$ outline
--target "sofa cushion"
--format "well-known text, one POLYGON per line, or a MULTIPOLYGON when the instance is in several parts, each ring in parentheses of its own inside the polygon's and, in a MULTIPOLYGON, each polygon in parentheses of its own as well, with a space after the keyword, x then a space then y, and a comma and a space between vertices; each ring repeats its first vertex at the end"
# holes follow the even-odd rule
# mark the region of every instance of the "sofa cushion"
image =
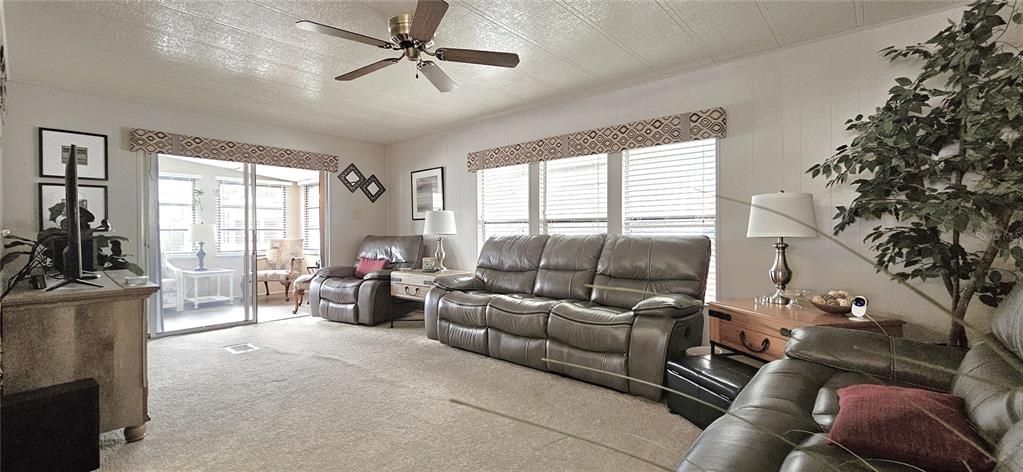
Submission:
POLYGON ((1013 365, 1005 359, 1013 356, 1005 349, 995 337, 988 335, 983 338, 973 340, 974 344, 961 363, 951 392, 965 401, 967 413, 974 424, 984 436, 994 441, 998 440, 1017 422, 1023 419, 1023 391, 1019 387, 1023 382, 1023 373, 1018 359, 1013 358, 1013 365), (995 351, 1000 348, 1001 353, 995 351))
POLYGON ((497 295, 486 291, 469 292, 452 291, 443 296, 440 301, 438 310, 439 318, 465 327, 486 327, 486 309, 490 300, 497 295))
POLYGON ((387 268, 415 267, 419 265, 424 252, 422 235, 400 236, 380 236, 370 235, 365 237, 361 243, 356 258, 383 259, 388 261, 387 268))
POLYGON ((817 434, 806 439, 800 444, 798 449, 794 450, 787 456, 780 469, 781 472, 811 472, 828 471, 851 472, 920 472, 919 468, 887 460, 862 457, 857 457, 845 450, 830 443, 824 434, 817 434))
POLYGON ((588 300, 591 294, 591 289, 588 285, 592 284, 596 270, 597 263, 605 240, 605 234, 579 236, 551 235, 545 246, 540 260, 538 273, 534 287, 533 293, 540 296, 581 300, 588 300))
POLYGON ((861 456, 884 459, 910 464, 929 471, 944 472, 990 471, 995 465, 987 451, 988 446, 983 439, 975 433, 964 413, 962 399, 948 394, 913 388, 879 385, 853 385, 839 390, 840 411, 830 432, 829 439, 861 456))
POLYGON ((604 353, 628 353, 630 337, 634 317, 633 313, 619 308, 602 306, 589 302, 568 302, 555 305, 548 322, 548 338, 570 346, 589 351, 604 353))
POLYGON ((546 338, 549 313, 553 307, 565 301, 539 297, 516 295, 500 295, 492 298, 486 310, 486 327, 517 335, 536 338, 546 338))
POLYGON ((591 300, 602 305, 630 309, 642 300, 656 294, 683 294, 703 300, 710 259, 710 239, 704 236, 640 236, 608 235, 598 262, 591 300), (633 289, 628 291, 600 288, 607 287, 633 289))
POLYGON ((516 235, 491 237, 487 240, 481 250, 475 273, 477 278, 483 281, 483 287, 486 291, 494 293, 531 293, 535 282, 541 256, 548 237, 547 235, 516 235))
POLYGON ((353 304, 357 302, 358 298, 358 291, 363 282, 361 278, 344 277, 346 278, 329 278, 323 281, 321 285, 319 295, 322 299, 341 304, 353 304))
MULTIPOLYGON (((547 357, 552 360, 583 366, 605 372, 609 372, 621 375, 628 375, 628 362, 627 355, 623 353, 603 352, 595 352, 571 346, 553 339, 548 339, 546 345, 547 357)), ((592 370, 580 368, 556 362, 547 362, 548 369, 584 381, 609 387, 624 392, 629 392, 629 384, 627 379, 592 370)))

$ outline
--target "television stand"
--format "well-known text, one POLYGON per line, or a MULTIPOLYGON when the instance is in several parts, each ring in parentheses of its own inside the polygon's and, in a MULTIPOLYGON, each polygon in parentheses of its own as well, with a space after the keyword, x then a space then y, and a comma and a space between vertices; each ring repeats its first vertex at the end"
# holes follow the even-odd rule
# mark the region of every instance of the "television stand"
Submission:
POLYGON ((99 278, 99 275, 92 273, 83 273, 81 277, 77 278, 66 278, 54 285, 45 289, 45 291, 51 291, 72 284, 77 284, 100 288, 104 287, 99 284, 86 281, 89 280, 95 280, 99 278))

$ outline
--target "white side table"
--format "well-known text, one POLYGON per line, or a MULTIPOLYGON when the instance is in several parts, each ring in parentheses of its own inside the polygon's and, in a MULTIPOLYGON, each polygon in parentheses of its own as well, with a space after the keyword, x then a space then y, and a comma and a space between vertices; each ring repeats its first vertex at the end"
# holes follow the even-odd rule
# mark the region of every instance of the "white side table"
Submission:
POLYGON ((200 304, 205 303, 226 301, 233 305, 234 291, 234 282, 236 270, 232 269, 215 269, 211 268, 204 271, 188 270, 181 270, 182 282, 181 293, 188 294, 189 280, 192 280, 193 297, 179 297, 178 302, 177 311, 182 311, 184 302, 192 303, 194 309, 198 309, 200 304), (216 279, 216 294, 200 296, 198 287, 200 279, 216 279), (228 279, 228 296, 222 295, 222 282, 223 277, 228 279))

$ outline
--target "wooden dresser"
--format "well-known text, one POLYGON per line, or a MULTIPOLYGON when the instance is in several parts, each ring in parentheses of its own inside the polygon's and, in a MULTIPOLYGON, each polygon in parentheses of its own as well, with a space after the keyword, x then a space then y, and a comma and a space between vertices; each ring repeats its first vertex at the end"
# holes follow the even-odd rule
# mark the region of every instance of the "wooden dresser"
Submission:
MULTIPOLYGON (((130 442, 143 439, 148 419, 147 343, 146 299, 159 289, 154 283, 133 287, 124 286, 124 277, 132 273, 125 271, 111 271, 93 282, 103 286, 98 288, 73 285, 49 292, 31 289, 24 281, 0 304, 0 334, 3 344, 2 368, 3 376, 3 394, 7 395, 72 381, 94 377, 100 388, 100 429, 104 432, 124 427, 125 439, 130 442)), ((49 278, 48 285, 53 286, 57 281, 49 278)))
POLYGON ((784 354, 785 345, 793 329, 806 326, 827 326, 885 333, 890 336, 901 337, 904 322, 884 314, 869 313, 874 322, 851 319, 846 316, 826 313, 805 302, 801 308, 795 309, 779 305, 755 304, 751 299, 714 302, 709 303, 709 334, 711 345, 746 355, 765 362, 782 358, 784 354))

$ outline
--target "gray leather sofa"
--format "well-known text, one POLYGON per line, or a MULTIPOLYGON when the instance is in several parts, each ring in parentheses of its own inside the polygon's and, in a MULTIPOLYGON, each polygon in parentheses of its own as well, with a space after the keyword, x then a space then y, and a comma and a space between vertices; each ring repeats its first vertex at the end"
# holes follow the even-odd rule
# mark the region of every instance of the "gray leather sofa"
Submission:
POLYGON ((425 312, 427 336, 448 345, 654 399, 661 398, 661 389, 619 377, 549 361, 545 358, 628 376, 663 386, 666 360, 701 342, 703 321, 702 308, 710 255, 710 240, 705 237, 677 237, 525 235, 490 238, 483 246, 474 275, 439 277, 427 297, 425 312))
POLYGON ((731 406, 728 414, 715 421, 704 431, 679 465, 677 471, 719 471, 723 472, 770 471, 874 470, 881 472, 921 470, 867 457, 870 468, 840 448, 827 445, 821 434, 813 436, 799 431, 827 433, 838 412, 837 389, 854 384, 896 384, 950 393, 963 399, 970 421, 980 434, 992 441, 999 471, 1014 472, 1023 470, 1023 329, 1023 290, 1017 290, 1013 297, 1004 301, 995 314, 992 334, 974 340, 971 350, 964 351, 866 332, 820 327, 795 329, 786 347, 786 358, 768 364, 760 370, 731 406))
POLYGON ((311 314, 330 320, 355 324, 374 325, 400 317, 417 308, 416 304, 392 298, 390 294, 390 275, 393 270, 406 267, 413 268, 419 267, 425 250, 422 236, 371 236, 365 237, 360 246, 355 261, 355 265, 326 267, 319 270, 309 284, 311 314), (359 257, 373 259, 387 259, 386 269, 370 273, 360 278, 354 276, 359 257))

